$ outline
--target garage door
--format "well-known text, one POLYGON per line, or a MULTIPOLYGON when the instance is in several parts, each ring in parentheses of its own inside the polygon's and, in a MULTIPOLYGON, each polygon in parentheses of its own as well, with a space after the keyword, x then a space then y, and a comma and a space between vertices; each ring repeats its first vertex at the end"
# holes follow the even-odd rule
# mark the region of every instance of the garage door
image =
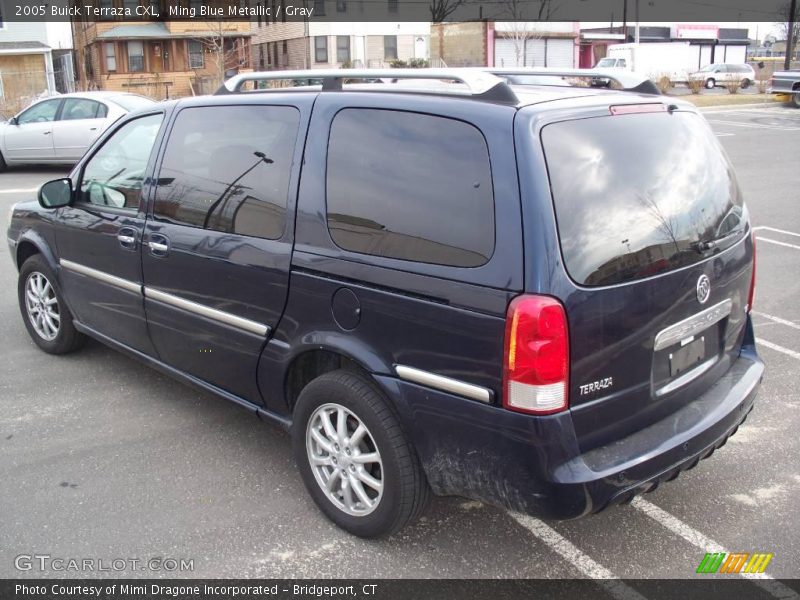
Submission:
POLYGON ((518 62, 517 60, 514 41, 507 39, 495 39, 495 67, 514 67, 523 66, 522 61, 524 57, 524 53, 520 51, 520 59, 518 62))
POLYGON ((572 39, 546 39, 546 62, 545 66, 549 67, 564 68, 574 68, 574 44, 572 39))
POLYGON ((526 51, 525 55, 526 59, 526 66, 535 67, 542 67, 547 66, 545 62, 545 39, 530 39, 526 41, 526 51))

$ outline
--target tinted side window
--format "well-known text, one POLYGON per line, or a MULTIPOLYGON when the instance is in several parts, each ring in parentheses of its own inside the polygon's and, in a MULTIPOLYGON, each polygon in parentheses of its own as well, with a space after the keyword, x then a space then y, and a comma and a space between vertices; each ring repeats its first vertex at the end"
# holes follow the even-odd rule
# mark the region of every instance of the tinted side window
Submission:
POLYGON ((272 106, 226 106, 189 108, 182 110, 175 121, 166 149, 159 176, 154 211, 155 219, 213 230, 270 239, 280 238, 284 230, 287 199, 292 160, 299 123, 299 113, 294 107, 272 106))
POLYGON ((345 109, 337 114, 331 128, 327 169, 327 216, 330 233, 335 243, 344 249, 360 253, 420 262, 463 267, 475 267, 486 263, 493 253, 495 238, 493 193, 488 148, 480 131, 471 125, 452 119, 415 113, 372 109, 345 109))

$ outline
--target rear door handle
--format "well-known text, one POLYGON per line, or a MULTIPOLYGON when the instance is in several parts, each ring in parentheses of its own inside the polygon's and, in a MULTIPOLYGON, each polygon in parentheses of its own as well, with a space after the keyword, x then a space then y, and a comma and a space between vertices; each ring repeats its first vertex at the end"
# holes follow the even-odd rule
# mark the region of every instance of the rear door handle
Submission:
POLYGON ((123 248, 130 249, 135 249, 137 245, 137 232, 134 228, 128 227, 123 227, 118 231, 117 238, 120 244, 123 248))

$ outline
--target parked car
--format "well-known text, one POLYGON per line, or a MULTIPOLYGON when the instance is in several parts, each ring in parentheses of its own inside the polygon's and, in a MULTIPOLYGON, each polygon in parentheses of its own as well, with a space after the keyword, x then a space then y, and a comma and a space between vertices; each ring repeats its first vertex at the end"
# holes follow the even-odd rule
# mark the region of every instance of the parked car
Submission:
POLYGON ((787 102, 792 106, 800 109, 800 69, 785 71, 779 71, 775 72, 769 82, 767 93, 772 94, 782 100, 787 102))
POLYGON ((77 350, 88 335, 181 380, 213 392, 289 429, 299 472, 313 500, 340 528, 369 538, 395 532, 422 512, 429 494, 469 497, 550 519, 574 519, 622 503, 678 476, 723 445, 750 413, 765 367, 756 352, 751 316, 756 252, 749 218, 732 169, 716 137, 696 108, 677 99, 589 88, 511 86, 485 71, 348 70, 345 78, 438 78, 458 81, 452 86, 342 85, 342 71, 313 71, 323 86, 241 92, 247 82, 308 77, 308 72, 249 73, 231 78, 217 95, 162 103, 118 120, 66 178, 46 183, 38 198, 15 205, 7 235, 17 269, 20 311, 31 338, 46 353, 61 354, 77 350))
POLYGON ((128 112, 152 105, 154 101, 146 97, 130 93, 108 92, 84 92, 50 97, 36 102, 13 117, 8 122, 0 124, 0 171, 8 165, 23 164, 75 164, 94 140, 113 123, 128 112))
POLYGON ((745 64, 737 64, 725 63, 723 64, 713 64, 707 65, 696 72, 690 73, 688 77, 689 81, 702 81, 707 89, 712 89, 716 86, 723 86, 732 82, 739 82, 741 88, 746 89, 755 81, 755 72, 751 65, 745 64))
POLYGON ((628 70, 627 60, 623 58, 604 57, 597 62, 594 67, 596 69, 604 69, 602 70, 613 69, 628 70))

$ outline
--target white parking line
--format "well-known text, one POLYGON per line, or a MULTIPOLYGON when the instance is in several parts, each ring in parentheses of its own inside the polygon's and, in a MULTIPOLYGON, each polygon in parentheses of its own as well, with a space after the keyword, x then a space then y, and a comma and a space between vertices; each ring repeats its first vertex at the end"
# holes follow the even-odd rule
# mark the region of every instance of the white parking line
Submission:
POLYGON ((640 593, 621 581, 610 571, 598 563, 553 529, 538 519, 521 513, 508 512, 516 521, 582 573, 589 578, 596 580, 596 584, 613 596, 621 600, 647 600, 640 593))
POLYGON ((28 189, 0 189, 0 193, 22 193, 33 192, 38 190, 38 188, 30 188, 28 189))
MULTIPOLYGON (((728 550, 721 545, 690 526, 671 514, 641 497, 637 497, 632 501, 633 506, 672 532, 703 551, 712 553, 721 552, 729 554, 728 550)), ((765 573, 738 573, 742 577, 754 580, 753 582, 776 598, 787 599, 800 599, 800 595, 789 587, 775 580, 769 575, 765 573)))
POLYGON ((800 330, 800 324, 768 314, 758 311, 751 311, 754 315, 765 318, 772 321, 795 329, 800 330))
POLYGON ((781 246, 792 248, 800 251, 800 246, 782 242, 768 238, 758 236, 755 238, 759 241, 765 242, 781 246))
POLYGON ((800 361, 800 352, 795 351, 773 343, 763 339, 764 338, 757 338, 757 344, 764 346, 773 350, 787 355, 800 361))
POLYGON ((800 128, 768 125, 753 123, 745 123, 734 121, 730 121, 711 119, 707 119, 708 122, 712 123, 744 127, 749 128, 768 129, 780 131, 800 131, 800 128))
POLYGON ((782 234, 793 236, 800 237, 800 233, 790 231, 782 229, 775 228, 767 226, 759 226, 753 228, 753 231, 766 230, 782 234))

